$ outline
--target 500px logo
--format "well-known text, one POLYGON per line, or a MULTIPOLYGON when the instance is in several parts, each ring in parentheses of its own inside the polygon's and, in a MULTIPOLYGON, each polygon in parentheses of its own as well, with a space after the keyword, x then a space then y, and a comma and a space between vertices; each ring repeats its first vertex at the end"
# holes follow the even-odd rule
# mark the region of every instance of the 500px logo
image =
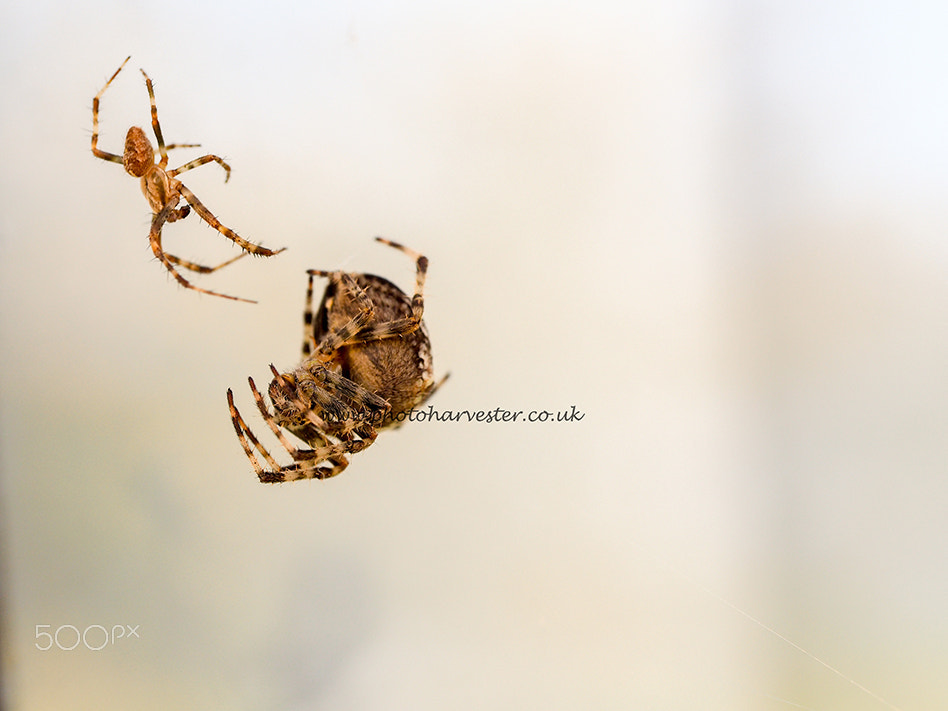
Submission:
POLYGON ((79 648, 80 644, 86 649, 93 651, 98 651, 115 644, 118 640, 135 638, 140 640, 139 631, 140 625, 113 625, 110 629, 98 624, 90 625, 81 631, 75 626, 67 624, 58 626, 53 633, 51 625, 36 625, 36 648, 41 651, 47 651, 56 648, 63 651, 71 651, 79 648))

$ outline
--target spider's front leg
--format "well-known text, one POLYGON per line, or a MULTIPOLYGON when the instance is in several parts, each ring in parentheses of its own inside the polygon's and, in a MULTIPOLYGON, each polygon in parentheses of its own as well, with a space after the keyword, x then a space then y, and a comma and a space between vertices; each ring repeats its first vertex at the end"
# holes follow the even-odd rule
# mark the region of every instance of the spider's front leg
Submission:
POLYGON ((232 389, 228 389, 227 398, 231 419, 239 441, 243 449, 259 478, 263 481, 266 471, 261 465, 248 441, 259 451, 265 460, 275 471, 281 467, 256 437, 243 419, 234 402, 232 389))

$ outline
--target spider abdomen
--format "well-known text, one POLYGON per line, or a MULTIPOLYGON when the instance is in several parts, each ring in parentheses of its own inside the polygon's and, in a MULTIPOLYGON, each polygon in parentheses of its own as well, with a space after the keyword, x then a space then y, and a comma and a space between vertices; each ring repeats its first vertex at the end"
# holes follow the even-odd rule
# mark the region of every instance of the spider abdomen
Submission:
POLYGON ((132 126, 127 132, 123 157, 123 166, 130 175, 140 178, 155 166, 154 149, 142 128, 132 126))

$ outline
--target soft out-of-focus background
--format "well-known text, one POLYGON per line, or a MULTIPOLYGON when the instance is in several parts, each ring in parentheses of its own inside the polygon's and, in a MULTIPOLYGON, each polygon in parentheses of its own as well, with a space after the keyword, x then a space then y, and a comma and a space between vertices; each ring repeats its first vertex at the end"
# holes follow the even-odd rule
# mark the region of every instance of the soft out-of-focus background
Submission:
MULTIPOLYGON (((38 2, 0 9, 0 337, 3 697, 8 709, 887 709, 930 709, 948 706, 948 206, 947 9, 936 2, 726 2, 234 3, 38 2), (453 377, 432 403, 439 409, 579 410, 583 420, 556 423, 415 423, 383 436, 337 480, 265 487, 258 484, 233 434, 224 396, 227 387, 267 443, 245 380, 297 362, 306 268, 343 268, 384 274, 410 289, 413 267, 403 256, 370 241, 380 233, 430 256, 426 314, 438 370, 453 377), (128 53, 133 58, 102 100, 101 146, 119 152, 127 126, 149 123, 141 66, 154 78, 165 137, 204 146, 175 155, 176 164, 209 150, 231 160, 230 184, 213 164, 187 174, 184 180, 222 220, 248 238, 289 251, 271 260, 244 260, 196 283, 261 301, 243 305, 184 291, 154 262, 147 245, 148 209, 134 180, 89 153, 92 97, 128 53), (747 618, 752 616, 849 677, 845 679, 747 618), (59 628, 61 647, 90 630, 76 649, 40 651, 59 628), (127 626, 139 635, 103 643, 101 629, 127 626)), ((199 262, 228 258, 235 248, 193 217, 164 230, 168 249, 199 262)))

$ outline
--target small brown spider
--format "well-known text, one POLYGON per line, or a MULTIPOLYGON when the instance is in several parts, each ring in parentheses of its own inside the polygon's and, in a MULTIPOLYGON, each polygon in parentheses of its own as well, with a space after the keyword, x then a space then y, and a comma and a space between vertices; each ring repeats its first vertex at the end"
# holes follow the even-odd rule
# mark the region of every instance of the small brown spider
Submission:
POLYGON ((225 182, 229 181, 230 167, 220 156, 206 155, 195 159, 176 169, 168 170, 168 151, 177 148, 196 147, 201 144, 173 144, 165 145, 159 123, 152 81, 142 69, 151 105, 151 122, 157 140, 160 159, 156 162, 155 152, 145 132, 139 127, 130 127, 127 132, 124 153, 119 156, 97 148, 99 130, 98 125, 99 103, 103 94, 128 61, 128 57, 93 99, 93 130, 91 144, 93 154, 100 159, 122 164, 127 172, 141 181, 141 188, 153 212, 153 219, 149 236, 151 248, 155 255, 182 286, 203 293, 239 301, 256 302, 203 289, 191 284, 175 269, 175 265, 199 273, 210 273, 230 264, 249 253, 261 256, 272 256, 284 250, 271 250, 246 240, 221 223, 175 175, 210 162, 217 162, 225 171, 225 182), (192 208, 207 223, 244 250, 240 255, 214 267, 205 266, 187 261, 164 251, 161 244, 161 230, 164 224, 186 218, 192 208), (189 204, 177 208, 182 198, 189 204))
POLYGON ((271 364, 272 378, 268 393, 274 410, 271 414, 252 378, 248 379, 256 404, 267 425, 293 459, 293 463, 282 467, 253 434, 235 406, 231 389, 226 393, 236 435, 262 484, 305 479, 325 479, 339 474, 349 465, 346 455, 362 451, 374 442, 379 430, 399 426, 413 407, 423 404, 448 377, 434 381, 429 337, 423 321, 423 290, 428 262, 427 258, 395 242, 375 238, 416 260, 416 287, 411 298, 391 282, 379 276, 338 271, 310 270, 304 313, 303 361, 295 370, 282 374, 271 364), (325 276, 330 280, 314 318, 312 308, 313 276, 325 276), (301 450, 289 442, 280 428, 286 429, 312 448, 301 450), (263 468, 253 449, 259 451, 269 468, 263 468))

